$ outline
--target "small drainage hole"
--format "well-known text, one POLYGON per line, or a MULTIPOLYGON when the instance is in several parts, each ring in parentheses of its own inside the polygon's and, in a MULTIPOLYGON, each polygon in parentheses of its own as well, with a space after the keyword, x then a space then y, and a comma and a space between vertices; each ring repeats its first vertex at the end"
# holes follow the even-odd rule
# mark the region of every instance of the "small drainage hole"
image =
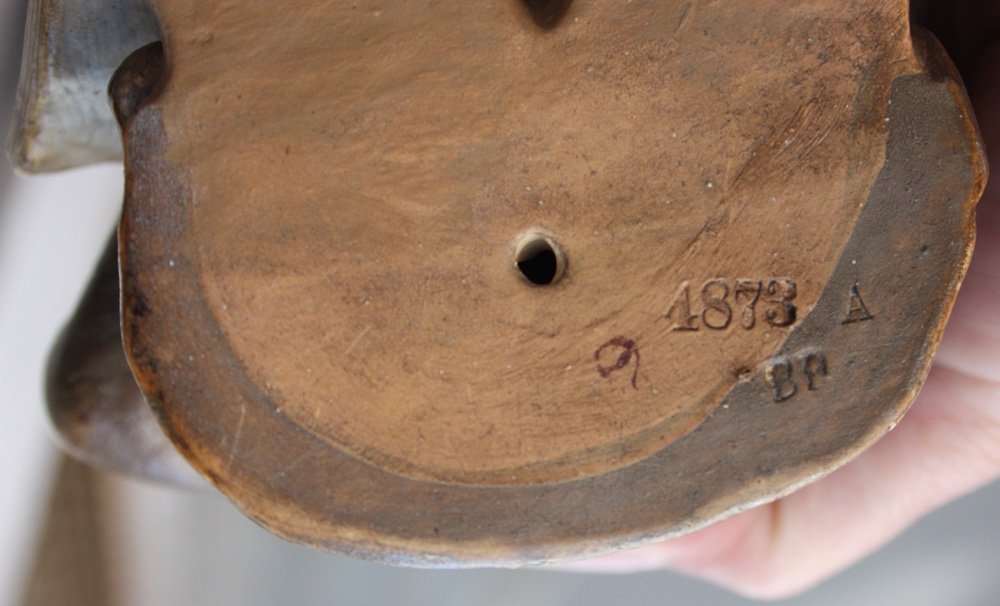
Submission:
POLYGON ((562 255, 555 243, 549 238, 538 235, 530 235, 525 238, 520 245, 516 257, 516 264, 522 275, 531 283, 540 286, 551 285, 561 277, 564 263, 562 255))
POLYGON ((548 31, 553 29, 559 25, 564 19, 569 11, 573 0, 523 0, 524 4, 530 13, 533 20, 537 26, 543 30, 548 31))

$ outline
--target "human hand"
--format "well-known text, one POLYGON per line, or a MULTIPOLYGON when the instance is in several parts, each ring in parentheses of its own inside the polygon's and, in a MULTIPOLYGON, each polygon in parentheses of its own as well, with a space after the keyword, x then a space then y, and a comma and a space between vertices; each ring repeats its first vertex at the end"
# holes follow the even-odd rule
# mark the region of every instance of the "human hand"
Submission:
MULTIPOLYGON (((589 572, 629 572, 666 568, 699 577, 755 598, 779 598, 805 590, 885 544, 917 519, 940 506, 1000 477, 1000 182, 992 180, 977 210, 977 247, 928 380, 909 413, 890 434, 852 462, 826 478, 794 494, 680 539, 570 565, 568 569, 589 572)), ((1000 165, 1000 55, 1000 41, 977 62, 988 71, 979 74, 973 100, 990 156, 992 166, 1000 165)))

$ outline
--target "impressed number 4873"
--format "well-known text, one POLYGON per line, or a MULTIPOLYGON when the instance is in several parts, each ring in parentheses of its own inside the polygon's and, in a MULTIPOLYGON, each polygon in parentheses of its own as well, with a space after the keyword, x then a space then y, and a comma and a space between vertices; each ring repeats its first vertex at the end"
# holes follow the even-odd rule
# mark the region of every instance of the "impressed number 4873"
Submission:
POLYGON ((753 330, 761 320, 771 326, 778 327, 790 326, 796 322, 796 308, 793 303, 797 293, 796 284, 793 280, 781 278, 762 280, 739 279, 732 281, 718 277, 704 283, 694 300, 690 282, 684 281, 679 288, 673 302, 664 316, 672 322, 671 331, 698 331, 703 327, 710 330, 723 331, 738 325, 747 330, 753 330))

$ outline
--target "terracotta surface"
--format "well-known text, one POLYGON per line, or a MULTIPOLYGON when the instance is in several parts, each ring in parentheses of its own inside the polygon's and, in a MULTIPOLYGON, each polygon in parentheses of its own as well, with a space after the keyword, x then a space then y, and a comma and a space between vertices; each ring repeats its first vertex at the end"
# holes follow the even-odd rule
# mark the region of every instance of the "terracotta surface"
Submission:
POLYGON ((100 259, 93 277, 76 311, 62 332, 49 357, 46 381, 46 397, 50 419, 64 450, 78 459, 98 467, 155 481, 186 486, 204 486, 204 482, 181 458, 160 429, 135 382, 122 348, 119 305, 120 297, 116 242, 112 239, 100 259))
POLYGON ((369 557, 417 565, 522 564, 578 557, 681 533, 791 490, 841 464, 887 431, 905 410, 923 379, 971 250, 973 212, 986 172, 965 95, 942 52, 926 35, 911 36, 905 1, 754 3, 753 11, 739 3, 685 2, 288 3, 277 18, 270 2, 158 1, 169 68, 154 46, 128 60, 113 85, 126 140, 127 200, 120 234, 124 333, 134 372, 175 445, 230 498, 265 527, 295 540, 369 557), (559 280, 534 286, 518 271, 524 242, 535 238, 558 248, 559 280))

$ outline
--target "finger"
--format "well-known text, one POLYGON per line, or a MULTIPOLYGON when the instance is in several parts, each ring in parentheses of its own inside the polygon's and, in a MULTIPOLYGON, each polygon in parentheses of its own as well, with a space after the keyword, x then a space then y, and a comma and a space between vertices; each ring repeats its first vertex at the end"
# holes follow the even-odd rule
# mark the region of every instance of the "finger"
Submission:
POLYGON ((1000 385, 977 380, 948 369, 935 369, 912 411, 891 434, 864 455, 826 479, 780 501, 750 511, 687 537, 570 566, 571 570, 591 572, 639 571, 665 567, 710 581, 755 598, 778 598, 792 595, 810 587, 877 549, 927 512, 996 478, 1000 469, 1000 397, 1000 385))
MULTIPOLYGON (((937 363, 915 404, 897 428, 858 459, 823 480, 780 501, 751 511, 681 539, 573 565, 573 570, 615 572, 667 567, 715 582, 758 599, 782 597, 802 591, 877 549, 927 512, 1000 477, 1000 372, 1000 291, 1000 189, 994 180, 980 204, 977 250, 945 336, 937 363)), ((976 101, 988 149, 1000 149, 1000 78, 992 80, 987 73, 976 101)), ((986 68, 1000 71, 1000 46, 986 57, 986 68)), ((1000 165, 1000 157, 994 156, 994 165, 1000 165)))

